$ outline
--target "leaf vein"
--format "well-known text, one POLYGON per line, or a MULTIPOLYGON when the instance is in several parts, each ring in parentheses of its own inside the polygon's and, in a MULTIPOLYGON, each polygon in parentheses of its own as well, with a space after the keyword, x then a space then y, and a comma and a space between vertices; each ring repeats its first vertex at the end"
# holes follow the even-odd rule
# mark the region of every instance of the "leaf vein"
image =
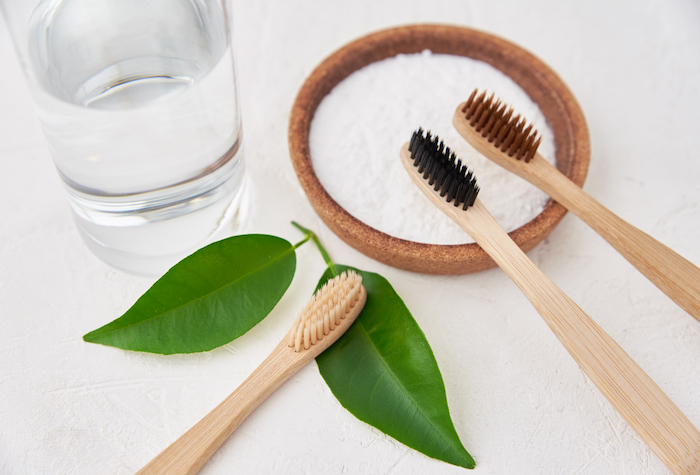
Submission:
POLYGON ((457 453, 461 453, 462 446, 457 446, 453 441, 449 433, 445 433, 444 429, 441 425, 436 425, 432 419, 425 413, 412 394, 395 373, 390 365, 369 336, 369 333, 363 324, 361 320, 359 320, 360 326, 366 336, 372 347, 383 362, 388 371, 391 375, 394 382, 400 387, 401 387, 408 396, 414 406, 414 410, 422 416, 437 433, 441 434, 448 443, 457 453))
MULTIPOLYGON (((150 317, 115 328, 102 334, 107 334, 118 331, 124 330, 141 325, 159 318, 163 318, 169 314, 178 310, 194 305, 195 302, 199 302, 205 299, 227 287, 229 287, 262 270, 269 267, 283 258, 288 256, 290 253, 294 253, 294 249, 291 246, 275 258, 263 263, 263 265, 255 268, 233 280, 229 281, 225 284, 220 286, 213 290, 194 299, 189 300, 178 306, 170 308, 163 312, 154 315, 150 317)), ((99 332, 98 329, 91 333, 99 332)))

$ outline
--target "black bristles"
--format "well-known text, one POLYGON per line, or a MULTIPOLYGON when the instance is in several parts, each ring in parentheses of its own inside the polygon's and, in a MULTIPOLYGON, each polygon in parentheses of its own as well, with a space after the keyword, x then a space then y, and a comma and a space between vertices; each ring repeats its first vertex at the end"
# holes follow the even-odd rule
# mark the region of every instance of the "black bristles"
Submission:
POLYGON ((455 206, 459 206, 460 205, 458 204, 463 202, 465 197, 467 194, 467 187, 460 183, 458 187, 457 188, 455 195, 455 206))
POLYGON ((448 203, 453 202, 455 207, 462 205, 464 210, 473 205, 479 191, 476 180, 473 174, 442 141, 436 135, 432 135, 430 131, 425 132, 420 127, 413 135, 409 143, 409 149, 413 163, 419 173, 448 203))
MULTIPOLYGON (((413 152, 415 148, 415 144, 418 137, 422 136, 424 132, 422 128, 419 128, 413 135, 409 144, 409 151, 413 152)), ((415 163, 414 161, 414 165, 417 166, 417 158, 415 163)))
POLYGON ((426 155, 426 150, 421 148, 416 147, 418 148, 415 152, 415 156, 416 156, 415 160, 418 161, 417 168, 418 166, 418 172, 422 174, 425 168, 426 160, 425 162, 424 158, 426 155))
MULTIPOLYGON (((448 186, 443 185, 447 188, 446 202, 451 203, 456 194, 456 189, 459 185, 459 184, 455 179, 453 175, 450 180, 448 186)), ((455 204, 458 205, 457 201, 455 204)))
MULTIPOLYGON (((414 157, 413 165, 416 167, 418 167, 420 163, 421 155, 417 154, 416 153, 414 157)), ((409 150, 411 150, 411 147, 409 147, 409 150)))
POLYGON ((435 177, 431 177, 432 182, 429 182, 430 185, 435 184, 434 189, 434 191, 440 191, 441 186, 440 184, 444 182, 445 174, 446 176, 446 172, 444 169, 440 169, 436 172, 435 177))

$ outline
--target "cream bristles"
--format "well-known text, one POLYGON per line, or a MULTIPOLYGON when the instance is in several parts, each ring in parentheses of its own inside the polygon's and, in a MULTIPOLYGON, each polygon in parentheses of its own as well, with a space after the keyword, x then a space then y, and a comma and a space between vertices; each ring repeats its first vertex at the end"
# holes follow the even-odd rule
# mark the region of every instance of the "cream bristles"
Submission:
POLYGON ((321 340, 336 327, 355 304, 360 297, 360 289, 363 278, 353 271, 347 271, 325 283, 314 295, 301 310, 290 330, 288 344, 298 352, 302 349, 307 349, 321 340))

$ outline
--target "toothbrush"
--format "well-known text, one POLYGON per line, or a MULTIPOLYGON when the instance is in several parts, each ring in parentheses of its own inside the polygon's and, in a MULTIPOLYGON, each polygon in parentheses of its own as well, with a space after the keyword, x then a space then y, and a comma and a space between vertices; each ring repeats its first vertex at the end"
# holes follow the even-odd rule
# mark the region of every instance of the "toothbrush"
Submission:
POLYGON ((227 398, 187 432, 140 470, 136 475, 191 475, 196 473, 247 416, 282 384, 300 369, 334 343, 352 324, 363 308, 367 297, 361 276, 351 270, 334 278, 319 289, 301 311, 288 334, 252 374, 227 398))
POLYGON ((700 269, 655 239, 621 219, 599 203, 560 172, 537 152, 541 138, 526 121, 501 102, 492 95, 487 98, 484 91, 480 95, 476 89, 467 101, 458 107, 453 117, 453 124, 459 133, 478 151, 491 160, 535 185, 584 221, 607 241, 654 284, 689 314, 700 321, 700 269))
POLYGON ((605 333, 597 324, 537 268, 499 225, 477 197, 479 190, 474 176, 439 139, 419 129, 400 151, 401 159, 411 178, 430 200, 469 234, 481 246, 518 286, 581 368, 628 423, 675 474, 700 474, 700 433, 668 397, 610 336, 605 333))

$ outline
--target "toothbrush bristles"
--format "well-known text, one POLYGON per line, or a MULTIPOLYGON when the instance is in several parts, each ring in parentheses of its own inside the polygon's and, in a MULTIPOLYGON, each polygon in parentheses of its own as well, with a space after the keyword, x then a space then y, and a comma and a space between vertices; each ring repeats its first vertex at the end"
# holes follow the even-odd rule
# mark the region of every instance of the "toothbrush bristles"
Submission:
POLYGON ((513 112, 513 110, 492 94, 488 98, 485 91, 479 94, 479 89, 475 89, 461 110, 467 123, 497 148, 511 157, 529 162, 534 156, 541 141, 541 138, 531 124, 527 124, 525 119, 513 112))
POLYGON ((347 271, 325 283, 312 297, 300 312, 288 334, 288 346, 294 348, 296 352, 306 349, 315 344, 335 329, 355 305, 361 295, 362 277, 354 271, 347 271))
POLYGON ((465 210, 472 206, 479 192, 475 177, 449 147, 445 147, 443 142, 436 136, 420 128, 413 133, 409 145, 409 150, 413 164, 426 181, 449 203, 453 202, 455 207, 461 206, 465 210))

